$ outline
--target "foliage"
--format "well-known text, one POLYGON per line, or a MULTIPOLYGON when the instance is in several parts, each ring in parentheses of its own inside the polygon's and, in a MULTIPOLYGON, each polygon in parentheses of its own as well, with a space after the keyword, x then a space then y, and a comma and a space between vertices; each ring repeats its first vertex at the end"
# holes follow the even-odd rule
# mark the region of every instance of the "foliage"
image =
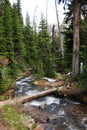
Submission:
MULTIPOLYGON (((86 44, 87 38, 87 22, 86 17, 87 19, 86 10, 85 12, 86 8, 85 8, 87 5, 86 1, 84 2, 80 1, 80 13, 82 17, 80 17, 80 62, 83 62, 83 72, 81 73, 78 74, 80 75, 75 76, 75 80, 78 84, 78 86, 84 89, 87 89, 87 81, 86 83, 87 79, 87 57, 86 59, 87 55, 87 42, 86 44)), ((65 69, 67 68, 67 70, 72 70, 70 69, 71 67, 72 60, 72 55, 73 39, 73 20, 72 11, 71 11, 73 7, 73 3, 72 3, 68 5, 68 12, 66 14, 66 21, 68 25, 68 26, 65 31, 64 33, 65 35, 65 43, 64 41, 65 47, 65 56, 64 58, 66 66, 65 69)))
MULTIPOLYGON (((64 42, 65 50, 64 60, 66 65, 65 69, 68 68, 68 70, 71 70, 72 62, 72 55, 73 41, 73 17, 72 15, 73 3, 69 4, 68 5, 68 11, 67 11, 65 19, 66 19, 65 21, 68 25, 65 29, 65 31, 63 32, 65 36, 64 42)), ((87 30, 86 32, 87 22, 85 17, 86 16, 80 18, 80 62, 83 62, 85 66, 86 58, 86 53, 87 55, 86 49, 87 51, 86 47, 87 48, 86 44, 87 38, 86 40, 87 30)), ((81 6, 80 4, 81 8, 80 12, 82 15, 83 9, 83 5, 85 6, 87 6, 82 3, 81 2, 81 6)))
POLYGON ((3 36, 4 32, 3 21, 3 11, 1 11, 2 10, 3 6, 1 3, 0 8, 0 12, 1 12, 0 15, 0 55, 5 55, 5 50, 6 52, 5 48, 6 49, 4 41, 4 37, 3 36))
POLYGON ((26 57, 25 58, 27 65, 28 63, 30 67, 34 68, 36 63, 37 57, 37 46, 36 37, 32 27, 31 27, 30 23, 30 19, 28 14, 27 13, 26 20, 26 25, 24 27, 24 40, 26 52, 26 57))
POLYGON ((6 67, 0 67, 0 94, 1 94, 6 91, 7 87, 7 85, 9 84, 8 75, 7 77, 8 73, 7 75, 8 72, 6 67))
MULTIPOLYGON (((55 25, 53 25, 53 27, 52 27, 53 29, 52 29, 52 47, 51 47, 51 50, 52 50, 52 65, 54 69, 56 69, 56 71, 58 71, 58 72, 63 72, 63 58, 61 54, 61 48, 60 48, 60 38, 59 38, 59 33, 58 30, 55 29, 55 25)), ((61 25, 61 28, 63 28, 63 25, 61 25)), ((62 32, 61 33, 62 33, 62 32)), ((61 35, 62 35, 62 34, 61 35)))
POLYGON ((41 19, 39 27, 38 40, 38 51, 39 49, 38 54, 40 58, 39 59, 43 67, 44 68, 40 68, 44 70, 40 70, 43 71, 45 76, 49 76, 50 77, 54 75, 54 71, 52 65, 52 59, 51 48, 51 44, 50 35, 48 31, 48 27, 47 22, 44 18, 42 14, 41 17, 41 19))
POLYGON ((77 81, 77 86, 82 89, 85 90, 87 90, 87 71, 82 73, 81 74, 76 76, 74 80, 76 83, 77 81))
POLYGON ((9 0, 2 0, 2 2, 0 4, 0 12, 1 10, 0 15, 0 55, 3 56, 7 57, 9 61, 9 63, 7 67, 7 72, 8 70, 7 76, 6 78, 3 78, 2 74, 3 68, 3 66, 1 66, 0 71, 0 92, 6 91, 5 90, 5 89, 8 85, 8 79, 7 77, 13 78, 16 78, 18 73, 18 69, 21 67, 23 70, 24 66, 24 61, 25 53, 23 39, 23 26, 21 22, 21 20, 18 15, 17 10, 16 4, 12 5, 14 6, 12 7, 9 0))
MULTIPOLYGON (((65 50, 64 55, 64 59, 61 57, 59 44, 59 36, 56 34, 59 32, 53 32, 53 36, 51 39, 51 36, 48 30, 48 24, 43 15, 41 15, 41 19, 39 24, 38 31, 37 30, 35 20, 32 28, 29 15, 27 14, 26 18, 26 22, 24 25, 23 22, 21 7, 21 0, 17 0, 17 3, 16 3, 12 5, 11 4, 9 0, 3 0, 0 4, 0 55, 5 57, 9 60, 9 64, 5 66, 1 65, 0 68, 0 91, 1 93, 5 91, 8 85, 8 78, 16 78, 20 70, 25 70, 27 66, 28 67, 32 68, 33 72, 33 73, 37 73, 38 77, 44 76, 53 77, 55 76, 55 72, 54 70, 56 67, 56 71, 62 72, 66 72, 71 71, 73 52, 72 54, 73 44, 73 16, 74 0, 58 0, 58 2, 64 2, 65 7, 67 7, 68 11, 66 12, 66 16, 65 21, 68 25, 63 33, 65 37, 64 38, 64 48, 65 50), (5 73, 5 78, 4 78, 2 73, 4 68, 6 68, 5 73)), ((83 62, 84 69, 83 74, 80 75, 85 79, 87 70, 87 19, 87 11, 86 6, 87 8, 87 2, 82 0, 79 1, 80 17, 80 54, 80 62, 83 62)), ((79 80, 81 79, 78 76, 79 80)))
POLYGON ((21 11, 22 13, 21 8, 21 0, 17 0, 17 11, 20 21, 20 22, 23 26, 23 20, 22 15, 21 11))
POLYGON ((14 51, 14 55, 18 64, 19 67, 25 64, 22 63, 24 62, 25 54, 25 47, 23 41, 23 31, 19 16, 18 17, 17 8, 15 4, 13 4, 13 8, 12 13, 13 21, 12 19, 13 25, 12 23, 13 27, 12 25, 13 29, 13 37, 14 51), (21 61, 21 65, 20 63, 21 61))

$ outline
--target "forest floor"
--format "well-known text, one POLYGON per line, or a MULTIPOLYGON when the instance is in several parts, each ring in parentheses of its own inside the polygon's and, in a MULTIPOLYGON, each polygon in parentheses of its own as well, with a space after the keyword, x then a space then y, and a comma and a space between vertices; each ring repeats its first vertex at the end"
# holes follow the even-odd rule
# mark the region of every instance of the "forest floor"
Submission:
POLYGON ((11 130, 6 126, 5 125, 5 121, 3 120, 3 116, 1 110, 0 111, 0 130, 11 130), (1 121, 1 119, 2 119, 2 120, 1 121))
POLYGON ((21 107, 19 110, 19 105, 15 105, 17 106, 5 106, 1 108, 0 109, 0 130, 28 130, 28 129, 23 123, 22 118, 24 115, 24 113, 21 107))

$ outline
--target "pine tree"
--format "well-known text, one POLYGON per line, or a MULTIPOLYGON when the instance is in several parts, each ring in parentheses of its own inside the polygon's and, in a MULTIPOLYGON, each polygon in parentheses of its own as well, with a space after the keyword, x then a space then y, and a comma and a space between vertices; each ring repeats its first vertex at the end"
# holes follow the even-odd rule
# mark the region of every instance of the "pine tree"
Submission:
POLYGON ((9 60, 9 66, 8 64, 9 68, 9 73, 13 75, 13 78, 16 74, 16 69, 17 69, 14 55, 14 47, 13 43, 12 30, 12 10, 11 5, 9 1, 10 0, 4 0, 3 5, 3 29, 4 31, 3 32, 4 36, 3 34, 4 38, 4 44, 6 48, 5 51, 5 55, 9 60))
POLYGON ((3 11, 3 19, 4 33, 4 41, 6 46, 6 50, 7 56, 9 59, 12 54, 13 56, 13 49, 12 36, 12 23, 11 10, 11 6, 9 0, 4 0, 3 11))
POLYGON ((37 48, 36 50, 37 46, 37 42, 35 41, 36 37, 32 27, 31 27, 30 23, 30 19, 28 14, 27 12, 26 20, 26 24, 24 28, 24 41, 26 49, 26 63, 28 63, 30 67, 31 65, 32 68, 36 66, 37 60, 37 48))
POLYGON ((6 47, 4 43, 4 35, 3 37, 4 33, 3 20, 3 3, 1 1, 0 6, 0 55, 4 55, 3 56, 5 55, 6 47))
MULTIPOLYGON (((73 5, 74 4, 72 13, 73 15, 73 49, 72 64, 72 79, 74 79, 74 75, 75 76, 79 74, 79 47, 80 43, 79 38, 79 17, 80 19, 79 15, 80 17, 79 4, 79 0, 73 0, 73 5)), ((67 4, 67 2, 72 2, 71 0, 58 0, 59 3, 62 2, 65 4, 67 4)))
POLYGON ((21 9, 22 11, 21 6, 21 0, 17 0, 17 12, 20 19, 21 24, 23 25, 23 19, 21 9))
POLYGON ((48 27, 47 22, 44 18, 42 14, 40 23, 39 28, 38 40, 39 54, 41 65, 42 76, 44 73, 45 76, 49 76, 50 77, 54 76, 54 73, 52 65, 52 61, 51 48, 51 42, 50 35, 48 31, 48 27))
POLYGON ((19 16, 17 11, 17 7, 16 4, 13 4, 12 15, 13 19, 12 20, 13 36, 14 51, 14 53, 17 63, 18 61, 18 66, 21 67, 25 66, 24 65, 25 51, 25 47, 23 41, 23 28, 21 24, 19 16))
MULTIPOLYGON (((65 68, 67 68, 67 70, 71 71, 71 66, 72 62, 71 58, 72 60, 72 55, 73 41, 73 14, 72 16, 73 3, 69 4, 68 5, 68 12, 66 14, 65 21, 67 25, 68 23, 68 26, 65 30, 64 35, 65 33, 65 41, 64 39, 65 43, 64 43, 65 45, 65 68)), ((87 2, 85 3, 81 2, 83 3, 80 3, 80 15, 84 15, 81 17, 80 18, 80 62, 84 62, 84 66, 85 64, 87 51, 86 53, 86 44, 87 38, 86 40, 87 35, 86 37, 87 33, 86 28, 87 25, 86 14, 85 10, 84 10, 87 4, 87 2)))

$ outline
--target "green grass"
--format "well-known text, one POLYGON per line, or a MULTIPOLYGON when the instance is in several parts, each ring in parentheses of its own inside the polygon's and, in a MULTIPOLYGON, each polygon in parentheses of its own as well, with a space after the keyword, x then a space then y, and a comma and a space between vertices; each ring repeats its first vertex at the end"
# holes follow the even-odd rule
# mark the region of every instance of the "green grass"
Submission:
POLYGON ((6 100, 5 99, 5 95, 0 95, 0 101, 6 100))
POLYGON ((11 106, 4 106, 2 109, 4 121, 7 127, 8 127, 12 130, 28 130, 28 128, 27 128, 23 125, 22 120, 20 114, 18 114, 18 112, 11 106))

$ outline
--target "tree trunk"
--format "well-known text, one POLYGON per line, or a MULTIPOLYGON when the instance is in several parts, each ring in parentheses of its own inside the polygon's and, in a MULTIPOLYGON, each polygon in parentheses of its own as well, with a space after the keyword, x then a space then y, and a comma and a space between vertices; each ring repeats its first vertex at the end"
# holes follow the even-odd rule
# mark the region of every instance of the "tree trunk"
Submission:
POLYGON ((58 11, 57 4, 56 0, 55 1, 55 6, 56 12, 57 24, 58 29, 59 33, 58 31, 60 45, 60 49, 58 50, 60 50, 60 54, 62 57, 63 58, 64 58, 63 47, 62 49, 61 39, 61 35, 59 22, 59 18, 58 11))
POLYGON ((79 72, 79 7, 78 0, 74 0, 74 5, 73 18, 74 16, 73 25, 73 32, 74 30, 73 35, 73 52, 72 65, 72 77, 73 79, 75 75, 76 76, 79 72))
POLYGON ((30 96, 27 96, 22 99, 22 103, 25 103, 32 100, 42 97, 55 92, 57 91, 57 88, 53 88, 53 89, 46 90, 41 92, 39 92, 30 96))
POLYGON ((55 31, 55 25, 53 25, 52 30, 52 66, 54 69, 54 43, 55 31))
POLYGON ((27 96, 16 98, 12 99, 14 100, 10 99, 3 101, 0 102, 0 108, 4 106, 5 105, 13 105, 19 103, 25 103, 29 101, 31 101, 38 98, 42 97, 55 92, 57 91, 57 88, 53 88, 53 89, 46 90, 41 92, 39 92, 35 94, 27 96))

